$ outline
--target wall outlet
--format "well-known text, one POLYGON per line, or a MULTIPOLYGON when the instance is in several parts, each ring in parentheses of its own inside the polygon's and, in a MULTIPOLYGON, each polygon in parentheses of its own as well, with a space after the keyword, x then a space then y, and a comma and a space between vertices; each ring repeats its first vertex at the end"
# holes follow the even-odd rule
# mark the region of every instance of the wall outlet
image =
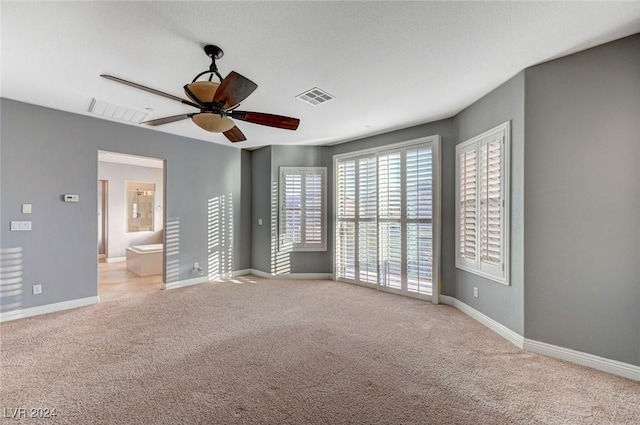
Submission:
POLYGON ((196 269, 200 268, 199 267, 199 263, 198 262, 194 262, 193 268, 196 269))
POLYGON ((34 295, 42 294, 42 285, 40 284, 36 284, 38 285, 33 285, 32 290, 34 295))
POLYGON ((473 293, 474 297, 478 298, 479 296, 479 291, 477 287, 474 287, 473 289, 473 293))
POLYGON ((260 217, 258 220, 258 225, 261 225, 259 226, 263 225, 263 221, 260 217))

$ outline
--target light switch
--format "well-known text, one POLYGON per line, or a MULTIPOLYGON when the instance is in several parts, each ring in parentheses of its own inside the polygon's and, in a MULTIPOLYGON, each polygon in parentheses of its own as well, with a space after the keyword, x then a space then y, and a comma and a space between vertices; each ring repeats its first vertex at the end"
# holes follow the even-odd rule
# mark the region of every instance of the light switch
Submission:
POLYGON ((64 202, 70 202, 74 203, 79 202, 79 196, 76 194, 64 194, 64 202))
POLYGON ((32 212, 32 204, 22 204, 22 213, 25 214, 31 214, 32 212))
POLYGON ((11 225, 10 230, 13 231, 31 231, 32 227, 32 222, 30 221, 11 221, 11 225))
POLYGON ((263 223, 263 221, 260 217, 258 220, 258 225, 262 225, 263 223))

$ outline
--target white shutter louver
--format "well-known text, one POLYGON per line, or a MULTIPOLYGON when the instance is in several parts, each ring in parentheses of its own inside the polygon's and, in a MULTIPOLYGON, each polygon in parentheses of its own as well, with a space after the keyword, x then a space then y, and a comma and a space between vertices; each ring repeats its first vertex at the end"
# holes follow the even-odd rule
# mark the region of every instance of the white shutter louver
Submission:
POLYGON ((401 198, 402 170, 401 172, 401 154, 399 152, 381 155, 378 158, 378 196, 379 218, 386 218, 397 219, 401 218, 402 203, 401 198))
POLYGON ((459 199, 458 203, 459 207, 459 247, 458 254, 460 258, 466 259, 475 262, 476 258, 476 239, 477 235, 476 224, 477 191, 476 174, 476 150, 467 150, 460 153, 458 157, 459 163, 458 186, 459 199))
POLYGON ((358 228, 358 252, 359 274, 360 281, 370 283, 377 284, 377 270, 378 266, 377 259, 377 223, 372 221, 370 222, 360 222, 358 228))
POLYGON ((304 241, 306 245, 322 244, 323 225, 322 220, 322 200, 323 196, 322 181, 322 175, 314 173, 305 173, 305 204, 304 215, 305 219, 304 228, 304 241))
POLYGON ((501 205, 502 201, 501 190, 501 140, 497 139, 486 143, 480 146, 480 215, 480 261, 484 263, 499 265, 501 264, 501 244, 502 210, 501 205))
POLYGON ((432 223, 407 223, 407 282, 409 291, 424 294, 432 294, 432 257, 433 259, 432 244, 433 239, 432 230, 432 223))
POLYGON ((406 154, 406 210, 408 219, 432 219, 433 200, 432 195, 432 152, 430 148, 421 148, 423 149, 409 150, 406 154))
POLYGON ((432 247, 433 191, 433 171, 432 150, 429 146, 417 149, 409 149, 406 153, 406 214, 407 222, 406 226, 407 260, 407 291, 425 294, 432 294, 432 260, 433 256, 432 247))
POLYGON ((376 158, 373 158, 363 158, 358 160, 359 170, 359 182, 358 190, 359 194, 358 199, 359 205, 358 212, 359 218, 376 218, 377 203, 376 158))
POLYGON ((336 246, 336 273, 338 277, 351 280, 355 279, 355 223, 351 222, 339 222, 336 231, 337 231, 336 246))
POLYGON ((299 174, 284 174, 284 214, 285 218, 284 223, 284 238, 283 242, 287 244, 297 244, 301 242, 302 218, 302 176, 299 174))
POLYGON ((401 227, 400 223, 392 222, 381 222, 379 225, 379 247, 380 263, 379 268, 380 280, 379 282, 381 286, 397 289, 401 289, 402 281, 402 246, 401 227))

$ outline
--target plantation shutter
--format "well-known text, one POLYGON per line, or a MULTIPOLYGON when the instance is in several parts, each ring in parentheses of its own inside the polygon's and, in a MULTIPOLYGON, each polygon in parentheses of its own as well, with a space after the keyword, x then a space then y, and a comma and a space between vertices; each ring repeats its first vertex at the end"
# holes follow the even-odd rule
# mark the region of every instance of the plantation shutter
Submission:
POLYGON ((326 250, 326 221, 325 212, 326 206, 324 189, 325 181, 325 169, 321 167, 281 167, 281 181, 280 186, 281 190, 280 233, 280 250, 289 249, 326 250))
POLYGON ((402 210, 401 189, 402 180, 401 153, 399 152, 380 154, 378 160, 378 196, 379 218, 386 219, 400 219, 402 210))
POLYGON ((284 181, 284 237, 283 242, 287 244, 300 244, 302 240, 302 175, 298 174, 285 172, 283 175, 284 181))
POLYGON ((401 289, 402 285, 403 249, 402 244, 402 225, 401 221, 403 208, 402 197, 402 184, 403 180, 402 167, 402 151, 397 151, 379 153, 378 158, 378 226, 379 238, 378 242, 379 262, 379 277, 381 286, 397 289, 401 289))
POLYGON ((423 147, 414 149, 407 149, 406 154, 405 178, 406 184, 406 223, 407 291, 429 295, 432 291, 432 262, 433 256, 432 247, 433 237, 432 233, 433 205, 433 157, 431 147, 423 147))
POLYGON ((377 161, 375 156, 358 159, 358 214, 357 218, 358 250, 358 261, 359 281, 377 285, 378 273, 377 224, 377 161))
POLYGON ((434 159, 437 153, 433 142, 422 143, 418 142, 364 151, 354 155, 345 155, 335 160, 336 213, 335 242, 335 278, 369 286, 376 286, 390 292, 419 297, 433 296, 434 275, 437 271, 437 263, 434 269, 434 240, 434 222, 435 182, 434 159))
POLYGON ((342 161, 337 164, 336 175, 337 201, 336 234, 335 273, 338 278, 353 280, 356 278, 356 234, 355 219, 356 211, 355 206, 356 200, 355 196, 356 192, 356 160, 350 160, 348 161, 342 161))
POLYGON ((432 148, 410 149, 406 153, 406 209, 407 219, 431 219, 433 206, 432 185, 432 148))
POLYGON ((317 173, 305 173, 304 177, 305 197, 305 206, 304 215, 305 219, 304 234, 304 240, 305 246, 321 245, 323 241, 322 234, 323 234, 322 211, 323 190, 322 185, 322 175, 317 173))
POLYGON ((339 218, 355 218, 355 175, 356 161, 347 161, 345 162, 340 162, 338 166, 337 186, 338 188, 338 207, 337 209, 339 218))
POLYGON ((483 139, 479 145, 479 177, 480 209, 479 220, 480 238, 479 242, 480 260, 480 269, 489 271, 495 268, 502 269, 503 255, 503 239, 502 235, 504 224, 503 216, 502 161, 502 142, 501 137, 483 139))
POLYGON ((460 144, 456 148, 456 202, 456 266, 463 269, 505 284, 509 283, 509 238, 508 218, 509 205, 509 161, 510 125, 508 122, 460 144))
POLYGON ((477 195, 476 154, 475 145, 471 148, 458 153, 458 190, 459 196, 458 200, 459 212, 458 218, 459 222, 459 238, 458 253, 459 259, 463 262, 469 262, 475 265, 476 259, 477 217, 476 209, 477 207, 477 195))

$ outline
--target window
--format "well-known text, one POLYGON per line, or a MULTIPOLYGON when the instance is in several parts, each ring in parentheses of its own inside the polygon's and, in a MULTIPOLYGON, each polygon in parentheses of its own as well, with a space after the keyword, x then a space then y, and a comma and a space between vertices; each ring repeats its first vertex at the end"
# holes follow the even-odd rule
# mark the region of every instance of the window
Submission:
POLYGON ((335 204, 336 212, 335 235, 335 277, 340 280, 378 288, 388 291, 416 297, 432 297, 436 302, 437 267, 438 263, 437 242, 437 176, 439 136, 392 145, 383 148, 335 156, 335 204))
POLYGON ((280 250, 289 249, 296 251, 326 251, 326 167, 280 167, 280 250))
POLYGON ((456 267, 505 284, 509 284, 509 169, 510 123, 508 122, 460 144, 456 148, 456 267))

